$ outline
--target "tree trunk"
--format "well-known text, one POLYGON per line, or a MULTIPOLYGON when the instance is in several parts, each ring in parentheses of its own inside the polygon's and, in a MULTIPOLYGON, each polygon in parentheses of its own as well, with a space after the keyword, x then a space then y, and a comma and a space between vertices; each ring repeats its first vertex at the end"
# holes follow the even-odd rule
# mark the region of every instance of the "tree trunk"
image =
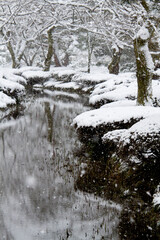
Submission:
POLYGON ((19 68, 20 66, 20 62, 21 58, 16 58, 16 54, 14 50, 13 46, 11 42, 11 40, 9 40, 10 36, 10 31, 8 31, 5 35, 2 28, 0 31, 0 33, 4 38, 7 42, 7 45, 6 45, 11 57, 12 63, 12 68, 19 68))
POLYGON ((63 66, 68 66, 69 64, 69 55, 66 51, 65 56, 63 60, 63 66))
POLYGON ((12 68, 19 68, 20 66, 20 62, 17 62, 16 58, 12 45, 10 41, 7 43, 7 47, 9 52, 11 56, 12 62, 12 68))
POLYGON ((87 38, 88 52, 88 73, 90 73, 91 61, 91 57, 92 53, 91 44, 90 33, 87 33, 87 38))
POLYGON ((115 45, 112 47, 113 51, 112 60, 108 67, 109 72, 110 74, 114 74, 118 75, 119 71, 119 68, 120 58, 122 54, 122 48, 121 48, 117 45, 115 45))
POLYGON ((50 29, 49 29, 47 33, 48 35, 48 49, 47 56, 45 60, 45 65, 44 63, 45 67, 44 65, 44 71, 48 71, 50 70, 51 62, 53 54, 53 39, 52 32, 54 28, 54 27, 50 29))
POLYGON ((10 41, 9 41, 7 45, 7 47, 10 53, 12 61, 12 68, 16 68, 16 64, 17 66, 16 61, 16 60, 14 52, 10 41))
POLYGON ((90 73, 91 67, 92 55, 94 47, 94 37, 93 35, 92 37, 90 32, 87 32, 87 40, 88 54, 88 65, 87 72, 90 73))
POLYGON ((62 65, 62 64, 59 57, 59 53, 58 44, 56 40, 55 39, 53 47, 54 61, 56 67, 61 67, 62 65))
POLYGON ((138 89, 137 101, 137 105, 152 105, 152 81, 154 66, 153 61, 151 55, 149 51, 148 44, 150 38, 150 34, 148 30, 148 29, 143 26, 139 31, 134 41, 134 48, 136 59, 137 72, 136 73, 137 77, 138 89))

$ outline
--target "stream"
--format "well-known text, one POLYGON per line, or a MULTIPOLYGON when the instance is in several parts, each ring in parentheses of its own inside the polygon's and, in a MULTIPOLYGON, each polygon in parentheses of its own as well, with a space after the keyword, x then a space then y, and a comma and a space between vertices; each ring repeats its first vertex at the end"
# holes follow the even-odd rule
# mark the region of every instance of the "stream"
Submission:
POLYGON ((120 211, 120 206, 112 202, 106 201, 100 197, 96 197, 92 194, 86 193, 75 188, 75 181, 80 178, 83 171, 83 165, 75 153, 80 148, 81 144, 78 139, 75 129, 71 125, 73 118, 79 114, 90 109, 84 103, 84 97, 77 94, 67 94, 64 92, 53 92, 47 91, 42 95, 35 95, 27 96, 23 104, 25 106, 20 109, 14 118, 12 117, 8 120, 1 121, 0 126, 0 240, 61 240, 70 239, 74 240, 85 239, 89 240, 92 239, 101 240, 99 239, 115 240, 119 239, 118 232, 118 227, 120 211))

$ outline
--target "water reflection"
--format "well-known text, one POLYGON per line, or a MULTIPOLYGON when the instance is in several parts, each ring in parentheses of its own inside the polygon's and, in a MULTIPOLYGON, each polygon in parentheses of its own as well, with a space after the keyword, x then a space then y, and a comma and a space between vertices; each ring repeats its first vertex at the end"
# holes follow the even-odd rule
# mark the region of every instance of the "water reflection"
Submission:
POLYGON ((27 101, 23 116, 9 121, 0 123, 0 221, 0 239, 9 240, 32 240, 77 239, 118 239, 117 230, 119 210, 119 206, 107 202, 88 194, 74 190, 74 183, 79 171, 79 163, 77 158, 73 153, 80 145, 75 132, 70 125, 74 117, 81 112, 86 110, 82 103, 71 101, 65 102, 47 97, 43 97, 27 101))

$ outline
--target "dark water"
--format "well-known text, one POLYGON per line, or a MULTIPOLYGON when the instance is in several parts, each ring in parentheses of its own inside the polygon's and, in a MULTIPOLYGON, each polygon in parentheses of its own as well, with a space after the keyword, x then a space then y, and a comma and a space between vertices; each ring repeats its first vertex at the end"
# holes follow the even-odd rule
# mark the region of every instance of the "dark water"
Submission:
POLYGON ((119 239, 117 228, 119 221, 118 217, 120 212, 120 207, 114 203, 108 202, 81 191, 75 190, 74 185, 81 170, 83 174, 83 167, 75 153, 80 146, 75 130, 71 125, 73 118, 78 114, 87 110, 79 96, 74 94, 70 95, 70 99, 59 99, 59 95, 56 91, 52 96, 47 95, 39 97, 33 97, 26 99, 25 107, 21 116, 17 114, 17 118, 4 121, 0 123, 0 240, 28 240, 81 239, 115 239, 119 239))

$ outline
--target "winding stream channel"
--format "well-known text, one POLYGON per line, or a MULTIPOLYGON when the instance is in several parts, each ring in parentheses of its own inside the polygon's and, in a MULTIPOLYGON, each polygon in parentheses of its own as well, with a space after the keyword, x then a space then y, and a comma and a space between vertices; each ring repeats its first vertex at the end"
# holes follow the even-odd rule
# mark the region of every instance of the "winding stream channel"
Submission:
POLYGON ((16 117, 9 120, 2 121, 0 124, 0 240, 34 240, 83 239, 94 239, 98 240, 103 239, 119 239, 117 227, 119 222, 120 207, 114 203, 106 201, 91 194, 86 193, 75 188, 75 181, 80 177, 83 172, 83 165, 75 153, 81 144, 78 139, 75 129, 71 125, 73 118, 82 112, 86 111, 88 108, 84 103, 84 98, 76 94, 69 94, 46 91, 46 94, 25 97, 24 107, 17 112, 16 117))

